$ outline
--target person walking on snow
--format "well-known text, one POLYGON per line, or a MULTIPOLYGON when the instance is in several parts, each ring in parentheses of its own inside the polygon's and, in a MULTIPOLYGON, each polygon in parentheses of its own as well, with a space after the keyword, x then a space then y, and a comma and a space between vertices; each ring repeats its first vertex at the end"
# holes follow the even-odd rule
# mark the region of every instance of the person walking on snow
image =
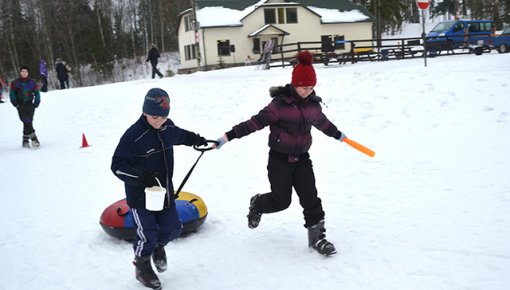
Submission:
POLYGON ((0 76, 0 103, 5 103, 3 100, 3 82, 0 76))
POLYGON ((31 140, 31 146, 36 148, 41 146, 36 134, 33 125, 35 110, 39 105, 41 100, 38 86, 36 82, 29 77, 30 71, 29 66, 22 66, 20 69, 20 77, 11 82, 10 87, 10 99, 13 106, 16 107, 20 119, 23 123, 23 128, 22 147, 26 148, 30 148, 29 140, 31 140))
POLYGON ((55 70, 57 74, 57 78, 58 78, 60 85, 60 89, 64 89, 69 88, 69 81, 68 70, 64 62, 59 58, 58 57, 55 63, 55 70))
POLYGON ((161 289, 161 283, 151 265, 151 256, 158 272, 164 272, 167 267, 167 260, 164 246, 179 236, 182 230, 182 225, 179 219, 175 203, 174 190, 172 180, 174 164, 173 145, 208 145, 206 139, 195 133, 177 127, 168 117, 170 110, 170 100, 167 92, 159 88, 153 88, 147 92, 143 105, 143 113, 140 117, 124 134, 121 138, 112 158, 111 169, 115 175, 125 183, 126 201, 132 211, 137 230, 137 236, 134 242, 134 254, 135 276, 144 286, 155 289, 161 289), (157 179, 166 190, 164 208, 160 211, 146 210, 145 188, 159 185, 157 179))
POLYGON ((161 79, 163 76, 163 75, 157 68, 158 63, 158 59, 160 56, 160 54, 155 44, 151 44, 146 61, 147 62, 151 61, 150 62, 152 67, 152 79, 154 79, 156 73, 161 79))
POLYGON ((47 92, 47 87, 48 81, 47 77, 48 73, 46 65, 46 61, 43 59, 41 59, 39 67, 39 70, 42 81, 42 86, 40 91, 43 92, 47 92))
POLYGON ((325 234, 324 220, 325 214, 323 210, 321 200, 318 196, 312 164, 308 151, 312 144, 311 127, 313 126, 327 135, 341 141, 346 137, 323 113, 321 107, 321 98, 315 95, 316 75, 312 65, 313 55, 307 51, 301 51, 296 57, 298 62, 293 70, 291 83, 284 86, 270 87, 270 95, 273 99, 268 105, 250 119, 240 123, 217 139, 218 144, 212 146, 219 149, 227 142, 237 138, 242 138, 269 125, 270 131, 268 144, 270 148, 267 168, 271 191, 264 194, 257 194, 251 197, 248 215, 248 227, 253 229, 258 227, 262 214, 279 212, 289 207, 291 203, 292 187, 296 192, 303 210, 305 222, 304 226, 308 231, 309 246, 324 255, 331 255, 337 253, 334 245, 326 239, 325 234))

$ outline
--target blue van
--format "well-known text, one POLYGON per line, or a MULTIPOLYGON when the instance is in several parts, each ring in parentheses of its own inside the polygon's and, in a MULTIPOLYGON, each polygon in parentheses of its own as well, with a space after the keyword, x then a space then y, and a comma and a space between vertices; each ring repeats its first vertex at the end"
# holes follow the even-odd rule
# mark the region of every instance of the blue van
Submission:
POLYGON ((509 52, 510 44, 510 27, 508 27, 503 30, 501 34, 494 37, 493 46, 497 49, 499 53, 507 53, 509 52))
POLYGON ((450 50, 472 44, 483 45, 487 45, 491 44, 491 34, 493 34, 494 22, 493 20, 453 20, 449 21, 441 22, 434 27, 427 35, 427 48, 430 50, 450 50))

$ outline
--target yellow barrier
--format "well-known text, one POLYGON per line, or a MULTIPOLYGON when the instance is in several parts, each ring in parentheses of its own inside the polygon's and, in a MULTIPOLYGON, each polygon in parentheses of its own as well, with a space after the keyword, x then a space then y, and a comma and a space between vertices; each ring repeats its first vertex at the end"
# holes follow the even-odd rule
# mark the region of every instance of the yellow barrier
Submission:
POLYGON ((365 48, 355 48, 353 49, 354 53, 358 54, 369 53, 375 53, 373 49, 369 47, 365 48))

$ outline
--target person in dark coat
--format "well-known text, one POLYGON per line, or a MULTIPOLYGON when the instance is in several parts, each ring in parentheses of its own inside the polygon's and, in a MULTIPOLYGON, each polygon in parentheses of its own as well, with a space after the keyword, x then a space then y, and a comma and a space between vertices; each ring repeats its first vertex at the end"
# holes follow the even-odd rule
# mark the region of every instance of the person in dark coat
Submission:
POLYGON ((173 145, 207 145, 206 139, 195 133, 177 127, 168 117, 170 109, 170 100, 168 94, 160 88, 153 88, 146 94, 143 106, 143 114, 124 134, 121 138, 112 158, 111 169, 115 175, 125 183, 125 188, 127 204, 131 208, 136 226, 137 237, 134 242, 135 266, 136 279, 148 287, 158 289, 162 286, 151 265, 151 257, 159 273, 166 270, 167 264, 166 255, 164 247, 168 242, 178 237, 182 230, 182 225, 179 219, 175 203, 174 188, 172 180, 174 164, 173 145), (146 209, 145 189, 160 185, 166 190, 166 194, 163 209, 159 211, 153 211, 146 209))
POLYGON ((55 63, 55 68, 60 85, 60 89, 65 89, 66 87, 69 88, 69 83, 68 70, 64 62, 59 58, 58 57, 55 63))
POLYGON ((1 77, 0 78, 0 103, 6 103, 3 100, 3 81, 1 77))
POLYGON ((146 61, 147 62, 151 61, 150 62, 152 67, 152 79, 154 79, 156 74, 161 78, 163 77, 163 74, 157 69, 158 59, 160 56, 160 54, 155 44, 151 44, 146 61))
POLYGON ((40 146, 40 143, 36 135, 33 125, 35 110, 40 104, 41 100, 38 86, 36 82, 29 77, 30 70, 28 66, 22 66, 20 69, 20 77, 11 82, 10 87, 10 99, 13 106, 17 109, 19 117, 23 124, 23 128, 22 147, 26 148, 30 148, 29 140, 31 140, 31 145, 36 148, 40 146))
POLYGON ((42 92, 47 92, 47 90, 48 78, 47 80, 48 73, 46 65, 46 61, 43 59, 40 60, 39 70, 42 82, 42 86, 40 90, 42 92))
POLYGON ((345 136, 323 113, 321 107, 321 98, 316 95, 313 89, 316 84, 316 76, 312 63, 313 55, 307 51, 302 51, 297 56, 298 63, 293 70, 291 84, 270 88, 270 95, 273 99, 268 105, 250 119, 240 123, 224 134, 217 141, 217 150, 227 142, 237 138, 242 138, 269 125, 270 131, 268 144, 270 148, 267 168, 271 192, 263 194, 257 194, 251 197, 248 216, 248 227, 252 229, 258 227, 262 214, 278 212, 288 208, 291 203, 292 187, 296 192, 303 210, 305 226, 308 230, 309 246, 325 255, 331 255, 336 253, 334 245, 325 238, 324 218, 325 214, 323 210, 321 200, 318 196, 312 164, 308 151, 312 145, 311 126, 315 127, 328 136, 340 141, 344 140, 345 136))

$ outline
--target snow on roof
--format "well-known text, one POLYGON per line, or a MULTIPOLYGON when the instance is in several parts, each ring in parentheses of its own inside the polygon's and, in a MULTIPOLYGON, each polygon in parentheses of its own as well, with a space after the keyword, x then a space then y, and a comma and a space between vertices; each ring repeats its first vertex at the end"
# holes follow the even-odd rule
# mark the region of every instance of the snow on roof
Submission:
POLYGON ((227 26, 237 26, 241 25, 240 19, 242 19, 241 15, 242 11, 227 8, 219 7, 207 7, 197 10, 197 18, 199 22, 201 27, 227 26))
POLYGON ((309 6, 308 8, 319 15, 321 15, 321 19, 323 23, 327 23, 350 22, 356 22, 360 21, 367 20, 369 17, 358 10, 344 11, 340 11, 336 9, 329 9, 314 7, 309 6))
POLYGON ((261 0, 255 4, 248 7, 243 10, 237 10, 228 8, 220 7, 205 7, 197 10, 197 18, 199 22, 201 27, 228 26, 237 26, 242 25, 241 20, 247 15, 252 12, 260 5, 261 5, 268 0, 261 0))
POLYGON ((258 34, 264 30, 270 27, 271 25, 272 24, 267 24, 263 26, 250 34, 249 37, 250 37, 254 36, 258 34))
MULTIPOLYGON (((242 25, 241 20, 256 9, 260 5, 266 1, 262 0, 257 3, 241 11, 233 9, 221 7, 205 7, 197 10, 197 17, 201 27, 230 26, 238 26, 242 25)), ((323 23, 354 22, 367 20, 369 17, 358 10, 344 11, 340 11, 336 9, 330 9, 314 7, 309 6, 308 8, 320 16, 323 23)))

